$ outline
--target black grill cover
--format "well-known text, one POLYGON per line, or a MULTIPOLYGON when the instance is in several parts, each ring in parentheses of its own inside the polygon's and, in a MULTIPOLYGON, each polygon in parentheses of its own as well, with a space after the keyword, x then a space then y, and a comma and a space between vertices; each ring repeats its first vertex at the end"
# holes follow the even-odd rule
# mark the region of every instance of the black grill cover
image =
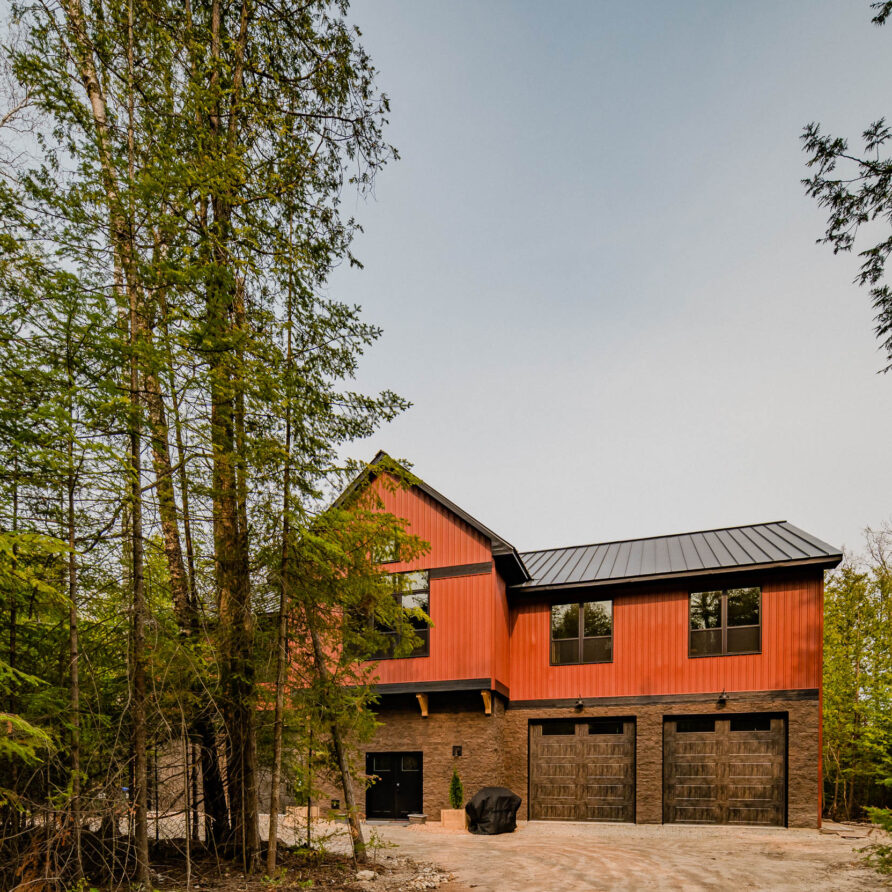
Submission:
POLYGON ((516 814, 521 803, 521 797, 503 787, 484 787, 464 806, 469 820, 469 829, 471 833, 490 835, 512 832, 516 829, 516 814))

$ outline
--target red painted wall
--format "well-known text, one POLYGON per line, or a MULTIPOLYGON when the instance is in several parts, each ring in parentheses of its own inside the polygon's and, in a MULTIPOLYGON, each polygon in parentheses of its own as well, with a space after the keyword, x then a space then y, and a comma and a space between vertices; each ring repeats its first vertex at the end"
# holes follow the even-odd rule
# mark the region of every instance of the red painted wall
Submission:
POLYGON ((377 478, 372 485, 383 503, 384 510, 407 521, 406 530, 431 544, 428 553, 413 561, 396 563, 388 566, 395 572, 413 569, 425 569, 483 562, 491 560, 491 545, 483 536, 416 488, 390 490, 377 478))
MULTIPOLYGON (((510 644, 510 699, 525 700, 648 695, 821 688, 821 680, 823 575, 814 574, 763 583, 762 654, 688 658, 688 588, 614 596, 614 658, 612 663, 551 667, 549 658, 550 632, 549 605, 544 602, 512 605, 510 644)), ((588 597, 607 597, 601 589, 588 597)), ((585 601, 586 595, 579 590, 573 596, 585 601)))
MULTIPOLYGON (((433 624, 430 633, 429 656, 379 661, 377 679, 379 684, 493 678, 497 637, 500 641, 501 661, 507 676, 507 603, 502 585, 501 599, 496 598, 497 575, 493 571, 481 574, 430 580, 430 614, 433 624), (497 621, 502 624, 504 631, 496 636, 497 621)), ((387 565, 394 571, 448 567, 492 561, 490 542, 457 517, 417 489, 389 491, 377 480, 374 484, 386 510, 407 521, 406 530, 431 544, 428 553, 412 561, 387 565)))
MULTIPOLYGON (((549 601, 528 602, 507 595, 505 584, 494 568, 489 573, 432 580, 430 595, 430 656, 380 661, 377 672, 379 684, 488 678, 509 688, 511 700, 529 700, 746 691, 821 688, 823 574, 812 571, 763 583, 762 654, 752 655, 688 658, 688 591, 686 586, 614 595, 614 662, 579 666, 551 666, 549 661, 550 629, 549 601)), ((389 565, 394 572, 455 566, 492 561, 489 540, 417 489, 390 491, 377 480, 375 485, 386 510, 406 520, 408 530, 430 543, 430 552, 413 561, 389 565)), ((608 597, 604 589, 590 591, 589 598, 608 597)), ((585 590, 577 590, 571 597, 585 600, 585 590)))
POLYGON ((510 643, 509 634, 510 612, 505 583, 493 567, 492 576, 492 583, 494 591, 493 602, 494 621, 493 634, 494 645, 493 672, 494 681, 499 682, 507 688, 510 687, 510 643))

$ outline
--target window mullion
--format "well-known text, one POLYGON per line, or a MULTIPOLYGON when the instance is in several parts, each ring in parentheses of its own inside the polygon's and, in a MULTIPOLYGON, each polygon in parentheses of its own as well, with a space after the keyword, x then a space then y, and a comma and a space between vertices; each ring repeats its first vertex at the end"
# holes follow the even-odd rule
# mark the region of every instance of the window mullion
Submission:
POLYGON ((584 605, 581 603, 577 605, 578 609, 578 620, 579 624, 578 629, 578 663, 582 664, 584 654, 583 650, 584 628, 584 605))
POLYGON ((728 594, 727 590, 723 590, 721 597, 721 618, 722 640, 722 654, 728 654, 727 645, 728 615, 728 594))

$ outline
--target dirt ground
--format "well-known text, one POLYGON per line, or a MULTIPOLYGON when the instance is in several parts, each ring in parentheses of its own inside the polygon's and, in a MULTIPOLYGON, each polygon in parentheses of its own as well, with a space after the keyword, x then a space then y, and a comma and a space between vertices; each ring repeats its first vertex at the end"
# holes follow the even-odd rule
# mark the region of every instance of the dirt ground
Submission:
POLYGON ((533 822, 520 825, 515 833, 493 837, 444 832, 436 825, 426 828, 392 824, 373 827, 377 838, 398 848, 382 850, 433 864, 457 879, 442 887, 449 892, 596 892, 615 890, 780 890, 791 892, 850 892, 892 888, 887 880, 865 865, 861 851, 873 841, 867 827, 829 824, 821 831, 766 828, 556 823, 533 822))
MULTIPOLYGON (((349 838, 345 824, 313 821, 313 838, 327 853, 323 857, 288 855, 286 872, 275 878, 245 877, 235 870, 209 862, 196 866, 189 889, 198 892, 284 892, 307 888, 346 892, 420 892, 437 889, 447 892, 598 892, 651 890, 681 892, 697 890, 783 890, 787 892, 848 892, 892 889, 892 882, 865 865, 865 851, 877 838, 868 825, 825 824, 823 831, 768 828, 522 822, 515 833, 492 837, 445 830, 438 824, 419 826, 382 822, 364 825, 370 848, 370 873, 358 874, 349 857, 349 838)), ((180 862, 175 870, 158 865, 157 886, 165 892, 184 888, 180 862)), ((301 843, 305 838, 305 825, 290 815, 282 825, 283 843, 301 843)))

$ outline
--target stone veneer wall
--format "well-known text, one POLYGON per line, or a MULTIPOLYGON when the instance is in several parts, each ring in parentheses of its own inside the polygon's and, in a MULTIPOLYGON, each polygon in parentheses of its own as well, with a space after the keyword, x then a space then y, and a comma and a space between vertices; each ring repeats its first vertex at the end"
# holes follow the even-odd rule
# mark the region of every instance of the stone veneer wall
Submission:
POLYGON ((482 786, 502 784, 503 766, 501 755, 505 708, 503 699, 493 696, 492 716, 485 715, 483 701, 479 691, 459 694, 429 694, 429 716, 424 718, 414 697, 387 698, 398 701, 379 708, 379 719, 383 724, 378 730, 373 741, 362 747, 363 752, 419 750, 423 752, 423 809, 431 820, 440 820, 440 809, 450 807, 448 796, 453 767, 457 768, 468 799, 482 786), (452 752, 455 745, 462 746, 462 757, 453 758, 452 752))
POLYGON ((620 704, 588 706, 579 711, 571 707, 529 708, 508 706, 501 697, 493 696, 493 716, 485 716, 479 692, 459 695, 429 694, 429 717, 423 717, 414 698, 396 698, 380 708, 379 720, 383 723, 372 742, 363 747, 364 751, 422 751, 424 755, 423 808, 431 820, 438 820, 441 808, 448 808, 448 792, 453 766, 457 768, 468 798, 481 787, 495 784, 509 787, 523 798, 518 818, 527 819, 528 773, 528 722, 541 718, 636 717, 636 820, 640 823, 661 823, 662 817, 663 716, 682 714, 730 714, 744 712, 783 712, 788 714, 788 827, 819 827, 819 701, 772 694, 730 694, 728 703, 720 709, 712 697, 653 702, 627 701, 620 704), (462 757, 452 758, 452 747, 462 745, 462 757))

